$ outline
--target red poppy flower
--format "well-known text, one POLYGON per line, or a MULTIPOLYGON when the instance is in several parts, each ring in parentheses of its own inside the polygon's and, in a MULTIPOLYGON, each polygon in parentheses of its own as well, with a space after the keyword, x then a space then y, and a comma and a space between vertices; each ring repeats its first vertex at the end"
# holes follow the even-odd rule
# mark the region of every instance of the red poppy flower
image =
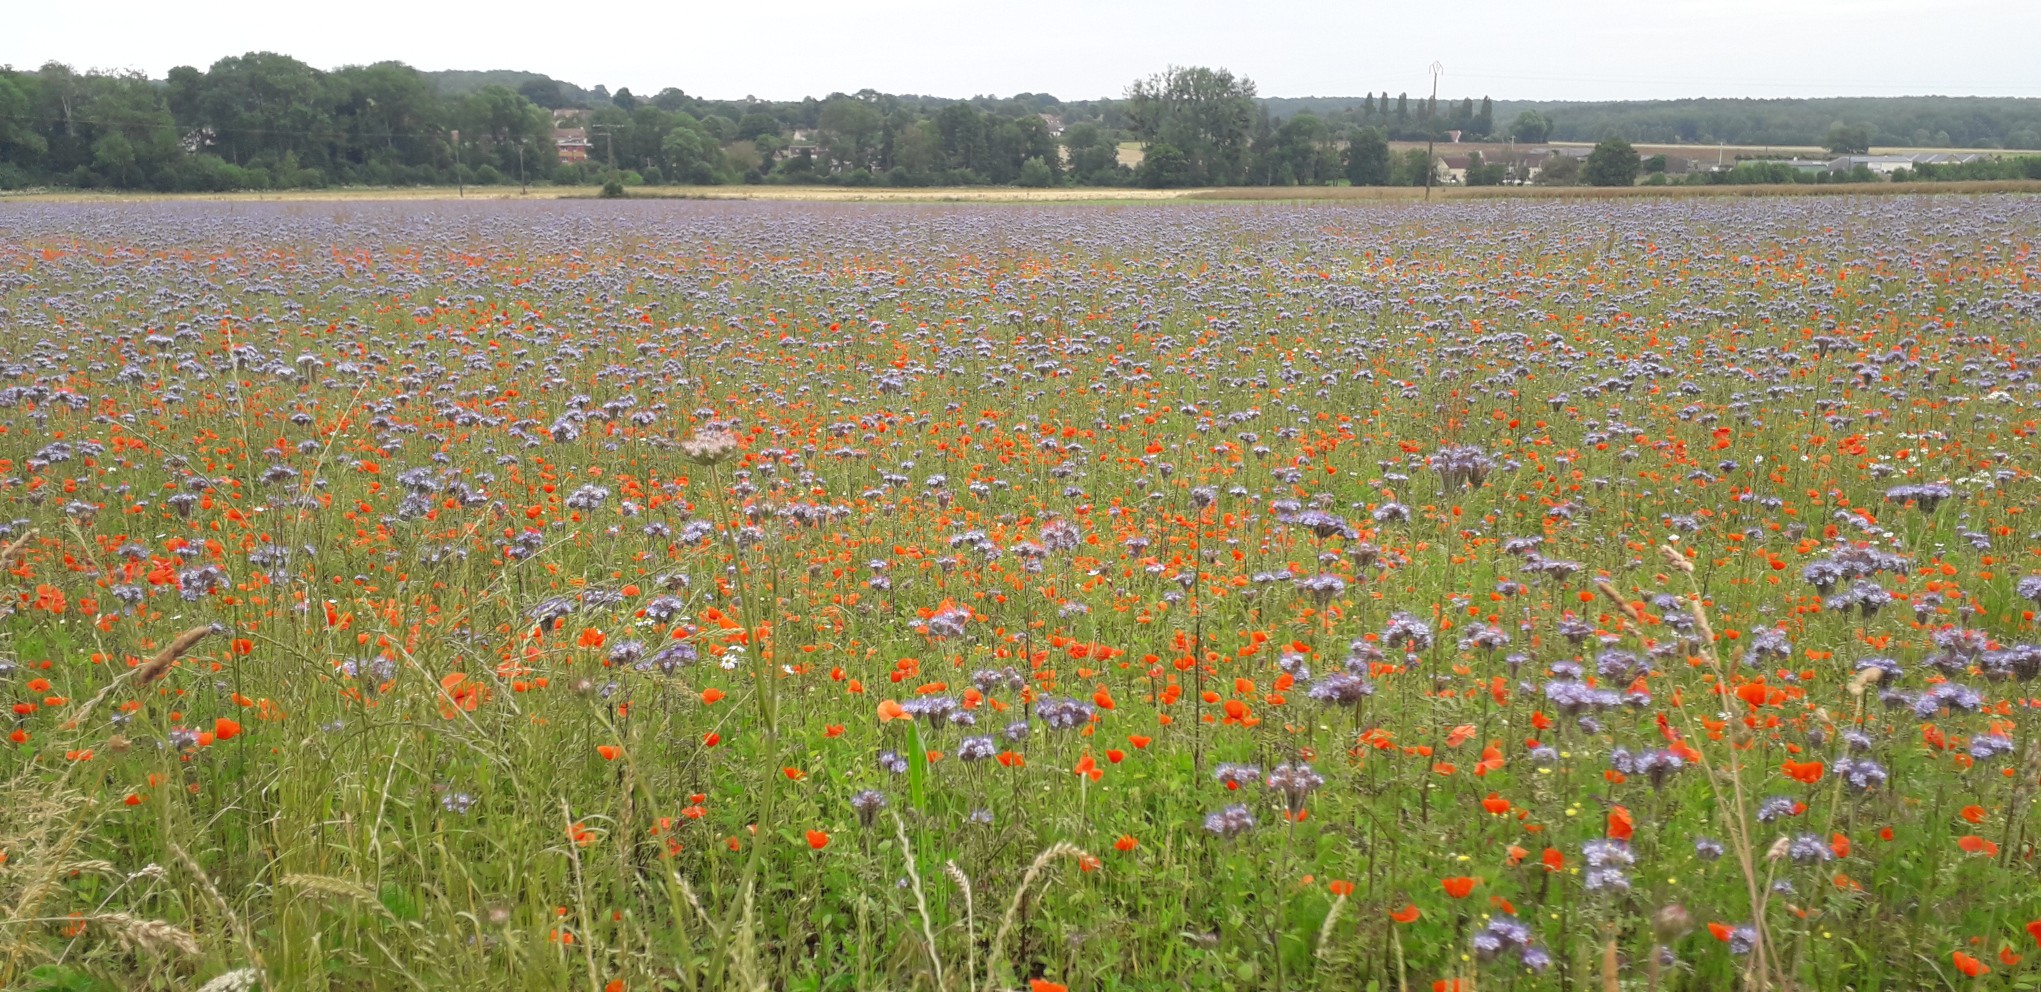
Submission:
POLYGON ((1799 762, 1788 760, 1782 764, 1782 769, 1788 777, 1805 784, 1812 785, 1821 779, 1825 770, 1824 762, 1817 761, 1799 762))
POLYGON ((1607 834, 1611 839, 1627 841, 1632 838, 1634 831, 1634 820, 1629 810, 1625 806, 1618 805, 1611 808, 1607 818, 1607 834))
POLYGON ((1472 877, 1462 876, 1446 877, 1441 880, 1442 887, 1448 896, 1455 899, 1461 899, 1467 897, 1479 881, 1472 877))
POLYGON ((1958 839, 1958 846, 1967 853, 1976 854, 1996 855, 2000 849, 1996 843, 1977 835, 1966 835, 1958 839))

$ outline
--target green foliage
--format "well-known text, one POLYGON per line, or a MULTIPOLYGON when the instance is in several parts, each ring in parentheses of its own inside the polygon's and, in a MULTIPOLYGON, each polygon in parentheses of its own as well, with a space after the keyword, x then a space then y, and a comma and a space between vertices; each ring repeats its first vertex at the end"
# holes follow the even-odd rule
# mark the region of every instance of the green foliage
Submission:
POLYGON ((1436 163, 1429 153, 1423 148, 1409 148, 1394 156, 1389 185, 1425 187, 1429 182, 1436 185, 1435 173, 1436 163))
POLYGON ((2041 179, 2041 156, 2016 156, 1997 159, 1987 159, 1964 163, 1916 165, 1905 178, 1926 181, 1962 181, 2029 180, 2041 179))
POLYGON ((1863 150, 1875 134, 1888 143, 2041 146, 2041 101, 1916 99, 1841 101, 1673 101, 1609 104, 1521 104, 1464 96, 1438 103, 1383 91, 1360 98, 1262 98, 1253 82, 1220 68, 1176 67, 1134 82, 1120 100, 1064 101, 1040 92, 956 100, 862 90, 794 101, 707 100, 669 86, 648 100, 628 90, 587 89, 531 72, 422 72, 394 61, 321 70, 278 52, 249 52, 200 68, 178 65, 159 84, 128 73, 76 72, 55 62, 33 71, 0 70, 0 186, 47 184, 112 189, 205 190, 514 181, 593 183, 611 166, 675 182, 1014 184, 1041 180, 1025 163, 1038 158, 1056 182, 1089 185, 1369 185, 1422 180, 1422 172, 1392 161, 1386 142, 1424 140, 1443 132, 1531 143, 1589 135, 1651 141, 1761 140, 1863 150), (1120 165, 1118 148, 1129 140, 1177 150, 1161 175, 1120 165), (554 112, 566 127, 585 127, 592 164, 578 167, 558 161, 554 112))
POLYGON ((1508 168, 1504 163, 1498 162, 1490 163, 1485 161, 1479 151, 1470 153, 1465 182, 1469 187, 1482 186, 1500 186, 1507 177, 1508 168))
POLYGON ((1069 153, 1069 173, 1076 182, 1087 185, 1113 185, 1123 183, 1128 179, 1127 172, 1118 162, 1118 148, 1097 125, 1086 122, 1073 125, 1067 129, 1063 137, 1064 144, 1069 153))
POLYGON ((1540 166, 1535 182, 1540 185, 1570 185, 1579 181, 1582 173, 1582 159, 1564 155, 1554 155, 1545 159, 1540 166))
POLYGON ((1346 177, 1354 186, 1383 186, 1391 183, 1390 150, 1384 133, 1380 128, 1368 127, 1357 131, 1349 140, 1346 177))
POLYGON ((1872 130, 1867 124, 1846 124, 1842 122, 1836 122, 1830 126, 1823 145, 1832 153, 1838 155, 1868 154, 1871 148, 1872 130))
POLYGON ((692 184, 715 183, 726 170, 724 152, 705 128, 690 115, 680 113, 675 115, 660 145, 661 158, 667 163, 667 173, 676 182, 692 184))
POLYGON ((37 966, 27 973, 28 984, 24 987, 32 992, 115 992, 119 987, 108 981, 95 976, 83 969, 61 965, 51 964, 37 966))
MULTIPOLYGON (((1225 70, 1204 67, 1174 68, 1137 81, 1128 87, 1125 111, 1131 131, 1148 146, 1150 155, 1164 145, 1181 157, 1181 182, 1173 160, 1164 185, 1238 185, 1248 180, 1250 143, 1258 111, 1254 83, 1225 70)), ((1152 178, 1143 185, 1157 185, 1152 178)))
POLYGON ((1172 144, 1158 143, 1148 147, 1143 160, 1136 172, 1141 185, 1148 188, 1177 188, 1194 184, 1191 162, 1186 154, 1172 144))
POLYGON ((1791 99, 1705 98, 1696 99, 1586 102, 1500 101, 1497 111, 1505 116, 1536 112, 1553 122, 1550 136, 1539 140, 1585 141, 1618 135, 1636 143, 1671 143, 1792 146, 1823 146, 1834 123, 1844 120, 1866 128, 1884 144, 1915 147, 2034 148, 2041 139, 2041 100, 2026 98, 1922 96, 1791 99))
POLYGON ((1041 157, 1031 157, 1024 162, 1020 171, 1017 184, 1024 187, 1044 188, 1056 184, 1056 172, 1041 157))
POLYGON ((1640 163, 1639 155, 1629 143, 1619 138, 1609 138, 1596 145, 1588 157, 1583 172, 1583 177, 1587 185, 1605 187, 1624 187, 1634 185, 1640 163))

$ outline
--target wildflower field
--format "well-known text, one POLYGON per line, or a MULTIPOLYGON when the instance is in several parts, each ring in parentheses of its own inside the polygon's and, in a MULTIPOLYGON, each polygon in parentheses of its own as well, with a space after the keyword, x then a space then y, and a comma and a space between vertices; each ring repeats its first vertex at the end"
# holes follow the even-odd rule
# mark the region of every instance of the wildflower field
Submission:
POLYGON ((2027 989, 2041 987, 2040 686, 2040 199, 1952 196, 1346 205, 833 205, 784 203, 18 204, 0 214, 0 698, 0 987, 32 989, 1123 990, 2027 989))

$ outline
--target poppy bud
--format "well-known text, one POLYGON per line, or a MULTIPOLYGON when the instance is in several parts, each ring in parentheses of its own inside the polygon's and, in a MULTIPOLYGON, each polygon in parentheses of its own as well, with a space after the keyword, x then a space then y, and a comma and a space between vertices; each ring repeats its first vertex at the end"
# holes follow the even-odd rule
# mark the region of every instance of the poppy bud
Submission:
POLYGON ((1689 913, 1681 904, 1672 903, 1663 907, 1653 916, 1652 923, 1655 934, 1660 942, 1669 943, 1686 934, 1692 927, 1692 919, 1689 913))

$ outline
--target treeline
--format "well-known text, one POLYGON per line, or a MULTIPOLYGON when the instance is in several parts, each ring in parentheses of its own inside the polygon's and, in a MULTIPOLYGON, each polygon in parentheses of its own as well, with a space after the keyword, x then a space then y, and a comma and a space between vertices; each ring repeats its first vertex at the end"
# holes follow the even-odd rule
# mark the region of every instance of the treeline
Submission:
POLYGON ((337 184, 392 185, 517 181, 520 175, 541 181, 556 172, 552 116, 511 90, 493 86, 459 98, 444 98, 420 72, 395 62, 323 71, 275 53, 253 53, 219 60, 207 70, 176 67, 163 82, 128 73, 80 73, 53 63, 34 72, 0 71, 0 188, 39 184, 174 191, 318 187, 337 184))
POLYGON ((1838 123, 1867 128, 1871 145, 1891 147, 2041 150, 2041 98, 1925 97, 1780 99, 1697 99, 1658 101, 1566 102, 1498 102, 1497 113, 1510 119, 1528 112, 1553 122, 1549 140, 1586 142, 1617 136, 1639 144, 1722 144, 1752 146, 1825 146, 1838 123))
MULTIPOLYGON (((1251 81, 1221 69, 1176 68, 1133 82, 1121 100, 1066 101, 1035 93, 961 100, 862 91, 794 101, 708 100, 671 87, 648 97, 515 72, 423 72, 394 61, 322 71, 283 54, 260 52, 221 59, 204 70, 182 65, 161 81, 125 73, 79 72, 54 62, 31 72, 0 68, 0 189, 42 185, 176 191, 439 184, 828 183, 854 185, 1136 185, 1153 187, 1320 184, 1423 184, 1437 166, 1419 149, 1392 152, 1391 143, 1458 137, 1529 144, 1581 136, 1667 140, 1629 112, 1676 113, 1682 104, 1523 105, 1467 97, 1437 101, 1384 91, 1345 101, 1264 99, 1251 81), (559 134, 583 137, 563 160, 559 134)), ((1688 101, 1760 106, 1751 114, 1781 113, 1780 143, 1885 141, 1885 128, 1936 122, 1913 102, 1883 118, 1864 109, 1894 101, 1688 101), (1860 116, 1830 120, 1795 104, 1838 104, 1860 116)), ((1940 121, 1975 143, 1981 133, 2020 139, 2041 124, 2041 101, 1960 101, 1965 121, 1940 121)), ((1531 171, 1517 163, 1492 162, 1463 170, 1469 184, 1522 181, 1531 171)), ((1728 124, 1702 123, 1678 132, 1701 141, 1728 124)))
POLYGON ((221 59, 206 69, 178 66, 161 82, 126 73, 78 72, 56 63, 31 72, 0 69, 0 188, 47 185, 176 191, 466 183, 818 183, 899 185, 1062 184, 1166 186, 1424 182, 1425 161, 1390 157, 1387 142, 1459 130, 1471 139, 1490 133, 1493 101, 1465 99, 1443 105, 1381 95, 1341 120, 1271 114, 1250 81, 1216 69, 1174 69, 1134 83, 1123 100, 1060 101, 1044 93, 962 100, 863 91, 801 101, 709 100, 670 88, 648 97, 596 87, 588 90, 530 73, 426 73, 394 61, 323 71, 285 55, 262 52, 221 59), (561 160, 555 127, 579 135, 577 162, 561 160), (1144 154, 1122 156, 1122 145, 1138 145, 1144 154))

